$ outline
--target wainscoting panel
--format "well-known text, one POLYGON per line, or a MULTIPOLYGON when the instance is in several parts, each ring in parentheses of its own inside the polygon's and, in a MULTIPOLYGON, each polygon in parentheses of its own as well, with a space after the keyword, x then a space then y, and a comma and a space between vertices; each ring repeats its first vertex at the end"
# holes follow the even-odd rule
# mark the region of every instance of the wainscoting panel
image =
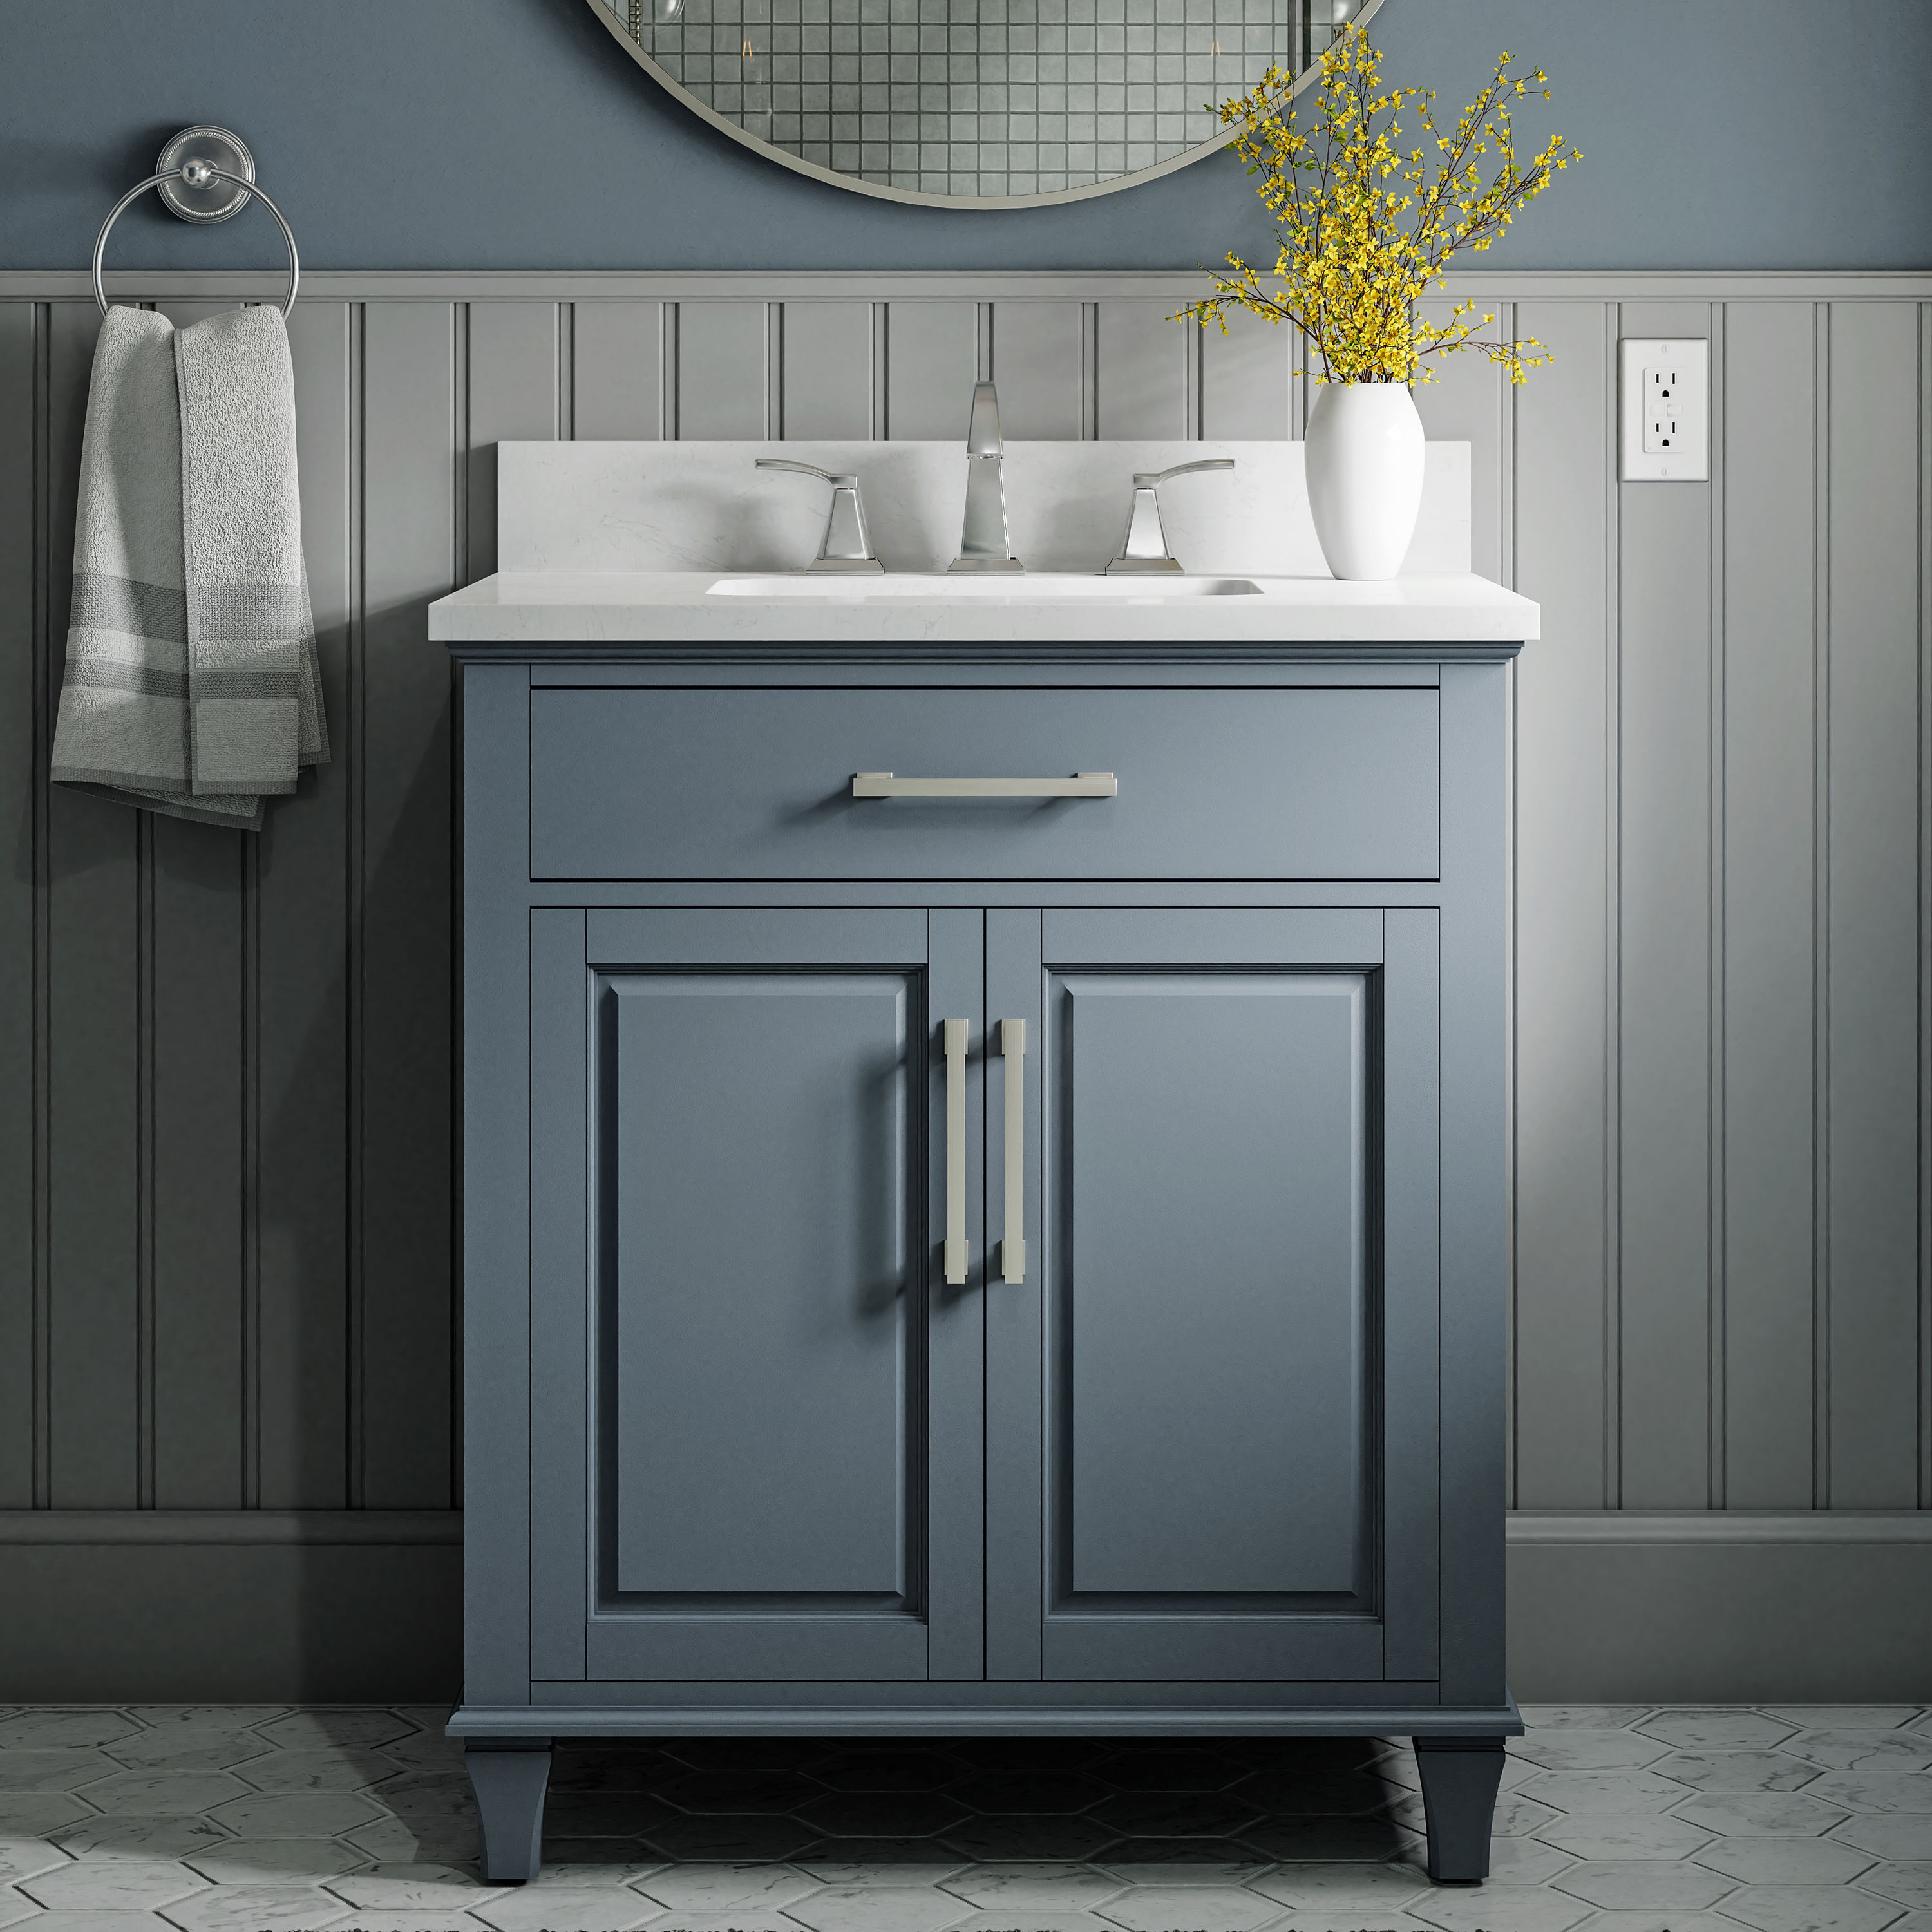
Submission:
MULTIPOLYGON (((1299 337, 1238 310, 1228 317, 1226 334, 1214 327, 1196 339, 1201 370, 1199 411, 1200 434, 1204 440, 1288 440, 1300 433, 1306 384, 1298 378, 1299 337)), ((1447 440, 1448 432, 1434 432, 1447 440)))
POLYGON ((496 568, 496 444, 502 440, 552 440, 568 433, 560 420, 568 389, 562 353, 568 312, 549 303, 493 302, 468 304, 466 340, 467 380, 457 407, 468 410, 464 442, 466 476, 464 523, 466 581, 489 574, 496 568))
POLYGON ((1810 1509, 1814 1503, 1814 1232, 1816 1224, 1814 1141, 1819 1096, 1813 1011, 1819 935, 1812 910, 1818 874, 1816 717, 1820 663, 1814 646, 1818 581, 1815 373, 1820 311, 1813 303, 1733 304, 1726 314, 1723 369, 1726 394, 1754 398, 1754 407, 1726 413, 1724 498, 1717 518, 1724 556, 1751 559, 1748 568, 1727 568, 1720 584, 1724 633, 1749 645, 1726 654, 1722 672, 1725 729, 1718 796, 1725 853, 1723 949, 1715 977, 1726 1025, 1722 1111, 1712 1124, 1725 1186, 1713 1213, 1730 1283, 1722 1328, 1726 1377, 1722 1445, 1726 1500, 1737 1509, 1810 1509))
POLYGON ((1077 440, 1082 439, 1084 416, 1083 373, 1088 352, 1088 305, 1070 302, 1002 304, 995 310, 991 374, 998 387, 1004 433, 1019 440, 1077 440))
POLYGON ((1190 404, 1189 376, 1198 360, 1198 332, 1174 323, 1171 308, 1160 302, 1118 301, 1102 304, 1098 317, 1096 384, 1099 438, 1107 440, 1177 439, 1199 432, 1190 404))
POLYGON ((241 1458, 261 1510, 340 1510, 348 1504, 351 1161, 350 909, 362 896, 352 885, 352 768, 360 751, 350 691, 361 688, 363 425, 360 409, 361 313, 337 301, 299 305, 290 321, 295 357, 304 542, 333 761, 314 772, 256 856, 258 978, 250 1006, 256 1048, 253 1088, 256 1206, 246 1248, 255 1269, 255 1329, 237 1352, 254 1392, 241 1458))
POLYGON ((45 1188, 40 1174, 42 926, 40 911, 44 887, 38 770, 44 658, 37 603, 42 580, 39 553, 43 538, 40 415, 44 389, 39 379, 38 311, 32 304, 0 302, 0 792, 9 844, 0 872, 0 1509, 29 1508, 36 1497, 40 1267, 45 1188))
MULTIPOLYGON (((292 320, 307 543, 334 756, 254 838, 142 817, 44 782, 66 619, 75 485, 96 313, 77 274, 0 275, 0 806, 10 858, 0 902, 0 1591, 36 1607, 8 1636, 0 1696, 394 1696, 452 1687, 461 1420, 457 1402, 451 667, 424 634, 426 603, 494 567, 495 445, 504 438, 916 437, 962 440, 973 380, 994 377, 1010 436, 1297 436, 1312 394, 1290 334, 1238 317, 1225 335, 1174 324, 1192 276, 850 274, 315 274, 292 320), (165 1577, 184 1603, 166 1670, 80 1616, 75 1592, 124 1605, 165 1577), (341 1634, 341 1614, 403 1585, 427 1591, 452 1648, 442 1676, 417 1635, 341 1634), (242 1647, 217 1604, 258 1574, 287 1606, 293 1634, 242 1647)), ((1418 397, 1431 434, 1472 443, 1477 566, 1543 602, 1546 634, 1515 674, 1511 1486, 1518 1693, 1540 1697, 1932 1696, 1922 1575, 1932 1510, 1932 947, 1926 600, 1932 560, 1932 277, 1483 274, 1451 290, 1556 358, 1520 388, 1468 357, 1418 397), (1666 333, 1710 338, 1715 421, 1708 484, 1617 481, 1617 339, 1666 333), (1771 1588, 1794 1593, 1788 1639, 1742 1636, 1771 1588), (1816 1616, 1863 1670, 1818 1663, 1816 1616)), ((182 320, 278 288, 278 276, 166 274, 126 289, 182 320)))
POLYGON ((454 834, 452 803, 451 678, 425 634, 425 605, 460 580, 470 530, 467 418, 485 399, 470 395, 464 311, 446 303, 367 304, 362 310, 362 606, 350 705, 346 776, 352 789, 348 1078, 350 1084, 350 1415, 346 1501, 350 1507, 420 1508, 454 1502, 454 1156, 449 1119, 453 1090, 454 834))
POLYGON ((963 448, 973 386, 983 370, 980 343, 980 304, 958 298, 938 301, 900 300, 886 304, 885 412, 880 434, 902 440, 958 438, 963 448))
POLYGON ((1824 1340, 1830 1364, 1822 1456, 1825 1498, 1830 1507, 1878 1509, 1926 1505, 1916 1462, 1924 1422, 1919 1282, 1918 1128, 1922 1102, 1918 1044, 1926 1018, 1919 1006, 1921 906, 1900 886, 1898 863, 1920 821, 1924 691, 1918 631, 1922 610, 1921 422, 1904 403, 1916 390, 1922 318, 1903 304, 1832 305, 1824 388, 1828 435, 1825 498, 1829 574, 1823 643, 1828 710, 1825 946, 1828 1246, 1821 1274, 1828 1311, 1824 1340))
POLYGON ((1617 1257, 1616 1060, 1621 1012, 1613 996, 1616 922, 1616 638, 1615 314, 1606 303, 1522 300, 1516 307, 1517 329, 1546 345, 1556 362, 1510 396, 1500 438, 1514 452, 1515 485, 1505 507, 1515 587, 1544 604, 1544 644, 1519 658, 1516 678, 1516 929, 1513 967, 1514 1162, 1512 1498, 1521 1508, 1594 1510, 1616 1507, 1612 1454, 1618 1406, 1617 1257))
POLYGON ((572 423, 575 439, 587 440, 658 440, 664 436, 664 304, 657 302, 606 300, 576 302, 568 306, 571 326, 572 423))
MULTIPOLYGON (((47 826, 45 1014, 47 1041, 44 1127, 38 1150, 44 1167, 48 1228, 42 1275, 38 1499, 65 1509, 152 1505, 143 1478, 152 1469, 154 1413, 150 1377, 153 1271, 152 1192, 143 1186, 153 1099, 148 1012, 154 843, 152 823, 92 797, 50 788, 45 794, 47 826)), ((62 301, 49 308, 45 374, 48 555, 70 556, 86 395, 98 317, 92 304, 62 301)), ((64 634, 70 588, 63 572, 52 572, 41 596, 50 635, 64 634)))
MULTIPOLYGON (((1714 867, 1718 862, 1711 796, 1714 716, 1711 526, 1706 502, 1687 515, 1686 491, 1666 484, 1622 488, 1616 599, 1620 662, 1618 996, 1624 1018, 1618 1066, 1620 1184, 1624 1200, 1644 1210, 1624 1216, 1620 1238, 1621 1417, 1617 1498, 1625 1509, 1700 1509, 1714 1502, 1711 1442, 1714 1402, 1709 1203, 1713 1183, 1710 1128, 1715 1016, 1709 983, 1714 920, 1714 867)), ((1708 304, 1626 304, 1620 333, 1708 338, 1713 319, 1708 304)))
POLYGON ((678 435, 692 440, 760 440, 776 436, 771 379, 774 306, 764 302, 686 302, 676 310, 678 435))
MULTIPOLYGON (((254 1324, 252 1229, 247 1208, 256 1141, 241 1016, 254 1023, 260 1006, 244 988, 256 966, 250 940, 259 901, 254 853, 224 849, 237 841, 196 836, 203 828, 157 818, 140 829, 153 842, 152 863, 136 890, 144 957, 136 998, 138 1048, 148 1061, 139 1159, 140 1215, 152 1228, 152 1245, 141 1258, 147 1292, 136 1342, 142 1399, 154 1412, 152 1432, 137 1443, 136 1495, 154 1510, 243 1508, 254 1498, 233 1444, 252 1432, 251 1396, 242 1340, 254 1324)), ((214 302, 175 301, 156 304, 179 328, 220 310, 214 302)))
POLYGON ((872 304, 826 302, 783 305, 778 312, 782 344, 780 435, 787 440, 866 440, 874 436, 874 378, 872 304))

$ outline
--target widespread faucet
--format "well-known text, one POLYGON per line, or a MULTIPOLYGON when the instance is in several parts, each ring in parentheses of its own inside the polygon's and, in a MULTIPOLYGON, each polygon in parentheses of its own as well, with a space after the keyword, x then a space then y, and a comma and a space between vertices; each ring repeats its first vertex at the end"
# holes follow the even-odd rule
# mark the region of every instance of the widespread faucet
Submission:
POLYGON ((790 472, 818 478, 831 485, 832 492, 826 525, 818 556, 805 567, 808 574, 883 574, 884 567, 872 549, 856 474, 832 473, 813 465, 789 460, 761 458, 755 460, 758 468, 790 472))
POLYGON ((1199 472, 1234 470, 1234 459, 1221 458, 1197 460, 1175 466, 1157 473, 1138 472, 1134 475, 1132 508, 1120 554, 1106 565, 1103 574, 1144 574, 1182 572, 1183 566, 1170 554, 1159 508, 1159 486, 1173 477, 1199 472))
POLYGON ((1025 566, 1010 554, 1003 488, 1003 448, 994 386, 989 382, 976 383, 973 394, 968 438, 968 476, 961 553, 948 567, 950 574, 1022 574, 1025 566))

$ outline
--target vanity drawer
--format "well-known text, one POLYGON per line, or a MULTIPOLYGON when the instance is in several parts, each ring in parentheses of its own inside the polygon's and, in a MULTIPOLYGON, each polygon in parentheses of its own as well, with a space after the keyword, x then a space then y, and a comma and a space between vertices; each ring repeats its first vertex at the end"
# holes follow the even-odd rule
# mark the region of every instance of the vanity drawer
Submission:
POLYGON ((1438 874, 1438 694, 1435 687, 1046 689, 674 688, 538 687, 530 693, 531 875, 538 879, 1428 879, 1438 874), (854 798, 853 776, 1064 778, 1084 771, 1114 772, 1119 788, 1114 797, 854 798))

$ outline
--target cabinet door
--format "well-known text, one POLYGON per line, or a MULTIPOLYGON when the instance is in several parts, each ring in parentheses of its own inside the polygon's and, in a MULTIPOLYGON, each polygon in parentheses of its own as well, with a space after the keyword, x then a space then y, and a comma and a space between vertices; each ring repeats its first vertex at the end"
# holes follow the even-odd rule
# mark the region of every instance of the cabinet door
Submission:
POLYGON ((1436 1672, 1436 972, 1434 914, 1366 910, 1049 911, 988 914, 988 1017, 1031 1022, 1015 1125, 995 1081, 988 1112, 990 1230, 1006 1228, 1006 1134, 1023 1126, 1026 1279, 988 1281, 988 1675, 1006 1678, 1277 1681, 1431 1677, 1436 1672))
MULTIPOLYGON (((968 1017, 977 1054, 983 930, 978 912, 692 910, 536 913, 533 927, 533 1677, 688 1680, 958 1678, 981 1676, 982 1309, 977 1292, 943 1288, 946 1114, 940 1022, 968 1017)), ((976 1058, 963 1108, 976 1199, 980 1109, 976 1058)))

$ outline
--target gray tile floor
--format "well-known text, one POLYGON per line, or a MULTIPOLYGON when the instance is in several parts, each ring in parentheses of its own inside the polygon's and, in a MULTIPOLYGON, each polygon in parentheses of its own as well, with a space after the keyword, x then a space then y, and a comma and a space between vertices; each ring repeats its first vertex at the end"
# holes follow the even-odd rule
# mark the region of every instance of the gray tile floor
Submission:
POLYGON ((704 1741, 559 1750, 543 1878, 529 1888, 483 1886, 460 1753, 440 1735, 440 1708, 0 1708, 0 1923, 48 1932, 1932 1932, 1932 1712, 1863 1707, 1536 1708, 1507 1768, 1490 1885, 1433 1889, 1420 1867, 1413 1756, 1402 1743, 778 1742, 704 1741))

